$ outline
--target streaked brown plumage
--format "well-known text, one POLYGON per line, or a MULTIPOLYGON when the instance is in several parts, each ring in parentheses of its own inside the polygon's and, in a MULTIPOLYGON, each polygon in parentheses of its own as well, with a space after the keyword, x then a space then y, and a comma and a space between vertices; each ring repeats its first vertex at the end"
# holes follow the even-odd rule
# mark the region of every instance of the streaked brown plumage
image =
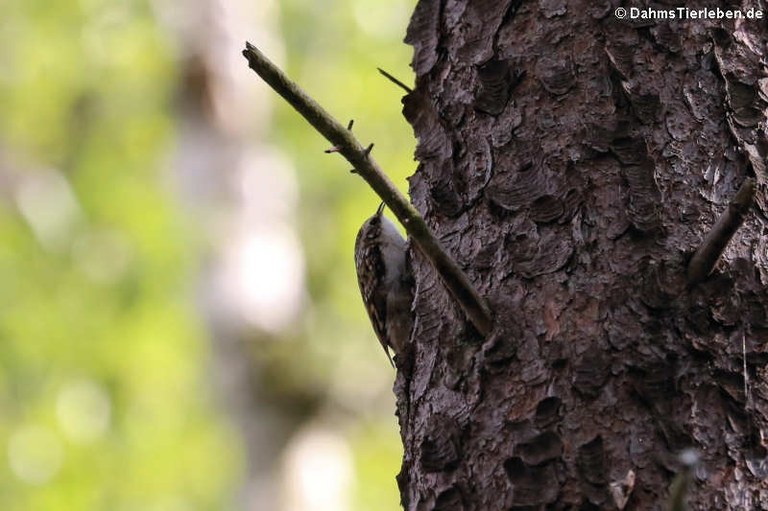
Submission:
POLYGON ((361 295, 375 333, 390 361, 394 365, 389 349, 393 351, 395 355, 403 353, 408 341, 412 325, 411 308, 411 277, 407 259, 407 243, 394 226, 383 214, 383 203, 374 215, 365 222, 358 233, 355 244, 355 262, 361 295))

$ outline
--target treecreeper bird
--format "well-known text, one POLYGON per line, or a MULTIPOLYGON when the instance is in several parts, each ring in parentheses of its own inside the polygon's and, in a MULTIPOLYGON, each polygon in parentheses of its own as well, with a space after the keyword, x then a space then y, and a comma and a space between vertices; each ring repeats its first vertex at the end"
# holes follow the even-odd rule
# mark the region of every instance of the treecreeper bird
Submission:
POLYGON ((367 219, 358 232, 354 249, 354 256, 359 286, 364 304, 376 335, 391 363, 394 366, 389 350, 395 353, 395 361, 406 352, 413 324, 411 308, 412 302, 413 281, 408 258, 408 242, 400 234, 394 224, 383 215, 384 204, 382 203, 374 215, 367 219))

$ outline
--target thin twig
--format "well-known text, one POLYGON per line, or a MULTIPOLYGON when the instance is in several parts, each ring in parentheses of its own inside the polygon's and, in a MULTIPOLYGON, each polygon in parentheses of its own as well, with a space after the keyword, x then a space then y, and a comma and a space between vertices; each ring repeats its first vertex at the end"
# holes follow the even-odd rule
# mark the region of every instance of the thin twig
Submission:
POLYGON ((386 71, 381 68, 376 69, 385 77, 404 90, 408 93, 412 93, 412 89, 406 85, 401 81, 386 71))
POLYGON ((442 247, 419 213, 397 189, 369 153, 370 149, 363 147, 353 134, 336 120, 251 44, 247 42, 243 54, 251 68, 274 90, 280 95, 337 149, 352 165, 357 173, 366 181, 398 219, 422 252, 429 260, 440 276, 448 289, 481 335, 488 336, 492 327, 492 317, 486 302, 473 287, 466 275, 442 247))
POLYGON ((739 189, 723 214, 708 234, 689 262, 687 273, 689 283, 694 284, 700 282, 710 274, 732 237, 742 224, 746 215, 753 203, 755 192, 755 181, 751 178, 747 178, 739 189))

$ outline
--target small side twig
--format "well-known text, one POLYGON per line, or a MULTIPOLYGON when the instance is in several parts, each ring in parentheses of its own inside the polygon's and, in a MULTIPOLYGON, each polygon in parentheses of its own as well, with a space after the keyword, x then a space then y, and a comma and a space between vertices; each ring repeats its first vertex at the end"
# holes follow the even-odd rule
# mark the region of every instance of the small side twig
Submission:
POLYGON ((401 81, 386 71, 381 68, 376 68, 382 75, 395 84, 406 91, 407 93, 411 93, 412 89, 406 85, 401 81))
MULTIPOLYGON (((339 152, 339 146, 335 146, 328 149, 324 150, 324 153, 327 154, 335 153, 339 152)), ((350 119, 347 126, 347 130, 352 130, 354 123, 354 119, 350 119)))
POLYGON ((698 283, 707 277, 711 272, 734 234, 742 224, 746 215, 753 203, 755 192, 755 181, 751 178, 747 178, 737 192, 725 211, 706 237, 688 264, 687 277, 690 284, 698 283))
POLYGON ((343 155, 352 165, 354 169, 373 189, 397 218, 438 273, 448 289, 479 333, 485 337, 492 330, 492 319, 489 307, 472 285, 464 272, 443 248, 419 213, 397 189, 370 155, 370 147, 363 147, 353 134, 335 119, 250 43, 246 42, 246 47, 243 53, 251 68, 274 90, 280 95, 332 144, 333 148, 343 155))

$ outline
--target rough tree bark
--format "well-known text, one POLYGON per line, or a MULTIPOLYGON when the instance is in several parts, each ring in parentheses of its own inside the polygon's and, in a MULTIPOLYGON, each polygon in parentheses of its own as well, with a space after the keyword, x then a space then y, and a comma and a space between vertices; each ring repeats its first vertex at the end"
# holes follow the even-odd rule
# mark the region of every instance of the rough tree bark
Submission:
MULTIPOLYGON (((404 113, 418 137, 418 170, 409 182, 412 200, 494 309, 497 329, 486 340, 475 334, 419 252, 412 253, 416 282, 413 364, 403 364, 395 386, 405 456, 398 480, 405 510, 663 509, 684 448, 696 448, 702 457, 688 495, 691 509, 768 509, 768 493, 761 484, 768 473, 763 437, 767 418, 768 264, 763 234, 768 226, 766 195, 766 20, 685 20, 633 23, 616 20, 614 1, 419 0, 405 39, 414 47, 415 89, 404 98, 404 113), (686 264, 742 183, 752 175, 757 183, 756 203, 712 274, 694 286, 686 281, 686 264)), ((712 1, 695 7, 730 8, 725 3, 712 1)))

